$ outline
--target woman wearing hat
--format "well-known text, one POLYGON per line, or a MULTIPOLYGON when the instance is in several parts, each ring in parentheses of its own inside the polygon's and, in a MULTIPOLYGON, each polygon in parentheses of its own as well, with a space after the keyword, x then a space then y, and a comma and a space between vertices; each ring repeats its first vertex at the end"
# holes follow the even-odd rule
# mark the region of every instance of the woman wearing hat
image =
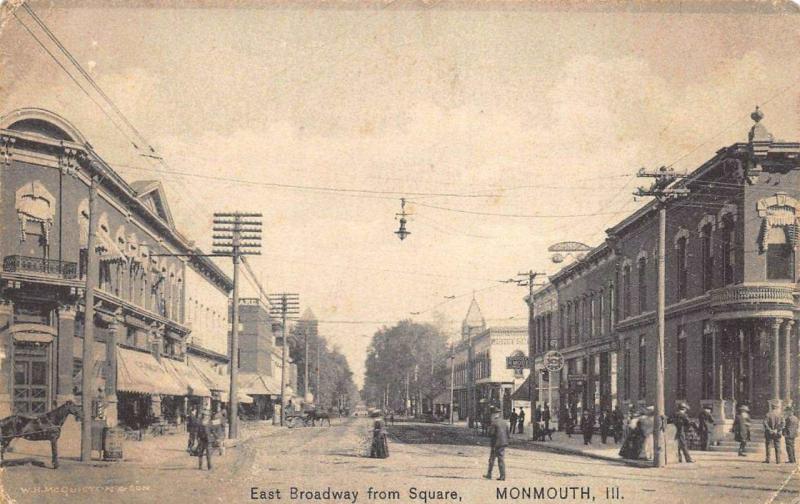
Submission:
POLYGON ((639 427, 642 432, 643 440, 642 450, 641 453, 646 460, 653 460, 654 442, 654 414, 655 410, 654 406, 648 406, 643 410, 639 423, 639 427))
POLYGON ((389 458, 389 453, 388 448, 387 435, 384 424, 380 417, 380 412, 376 411, 371 414, 371 417, 375 418, 373 429, 373 433, 370 457, 373 458, 389 458))
POLYGON ((739 456, 745 457, 746 455, 745 451, 747 442, 750 440, 749 409, 747 405, 743 405, 738 408, 738 412, 735 418, 732 430, 736 439, 740 444, 738 452, 739 456))

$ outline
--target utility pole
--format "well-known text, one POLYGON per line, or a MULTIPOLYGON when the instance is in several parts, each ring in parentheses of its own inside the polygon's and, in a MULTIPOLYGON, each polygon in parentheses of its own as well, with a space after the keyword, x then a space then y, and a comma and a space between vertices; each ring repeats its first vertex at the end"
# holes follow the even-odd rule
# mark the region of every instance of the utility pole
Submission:
POLYGON ((304 338, 304 352, 303 356, 304 364, 304 399, 308 396, 309 392, 308 373, 308 328, 304 326, 303 330, 304 338))
POLYGON ((654 429, 654 467, 663 467, 666 463, 664 444, 663 419, 665 414, 664 367, 665 323, 665 270, 666 248, 666 208, 668 201, 689 195, 689 190, 685 188, 670 187, 678 178, 685 176, 677 174, 671 167, 662 166, 658 170, 651 172, 641 168, 637 174, 640 177, 655 178, 649 189, 638 188, 634 195, 638 197, 651 196, 656 198, 659 215, 659 233, 657 263, 658 300, 656 317, 658 334, 656 364, 656 391, 654 429))
POLYGON ((287 349, 288 345, 287 336, 287 319, 296 317, 299 313, 299 294, 293 293, 282 293, 278 294, 271 294, 269 297, 271 316, 280 316, 282 323, 282 358, 281 381, 281 414, 280 423, 283 427, 285 418, 285 411, 287 400, 286 393, 287 371, 287 349))
POLYGON ((232 322, 230 348, 229 428, 229 437, 233 439, 237 438, 239 425, 238 412, 238 386, 239 348, 238 344, 239 316, 239 265, 243 255, 260 255, 262 224, 261 220, 262 213, 214 213, 213 254, 231 256, 233 263, 232 322))
POLYGON ((320 395, 320 365, 321 343, 321 338, 318 334, 317 339, 317 352, 316 375, 316 391, 315 389, 317 404, 321 404, 319 399, 320 395))
MULTIPOLYGON (((529 374, 528 385, 531 419, 533 418, 533 413, 535 409, 534 398, 534 391, 533 382, 535 378, 534 342, 534 325, 535 309, 533 297, 534 287, 534 282, 537 276, 544 276, 545 273, 530 270, 526 273, 518 273, 518 276, 523 278, 517 281, 517 285, 522 286, 527 286, 529 290, 528 299, 529 316, 528 325, 528 342, 530 369, 529 374)), ((535 430, 531 429, 532 440, 535 430)))
POLYGON ((452 425, 454 422, 454 380, 455 376, 454 369, 454 357, 455 359, 454 348, 451 342, 450 349, 450 361, 451 365, 450 386, 450 424, 452 425))
MULTIPOLYGON (((81 451, 81 462, 91 462, 92 399, 94 392, 93 378, 94 374, 94 315, 95 311, 94 300, 94 291, 98 283, 99 269, 96 259, 96 231, 98 218, 97 205, 98 186, 102 178, 102 174, 91 174, 89 198, 89 226, 87 248, 86 280, 84 310, 84 326, 82 356, 82 378, 81 382, 82 398, 81 451)), ((103 167, 98 163, 91 163, 92 168, 101 171, 103 167)))

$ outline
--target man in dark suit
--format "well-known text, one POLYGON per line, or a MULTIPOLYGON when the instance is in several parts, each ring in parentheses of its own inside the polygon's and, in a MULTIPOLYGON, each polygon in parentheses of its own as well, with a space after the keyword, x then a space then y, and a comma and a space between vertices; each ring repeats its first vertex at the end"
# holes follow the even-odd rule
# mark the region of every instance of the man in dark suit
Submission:
POLYGON ((688 463, 694 463, 688 449, 686 435, 691 425, 687 412, 689 408, 686 403, 681 403, 676 414, 673 418, 673 422, 676 428, 675 438, 677 442, 678 454, 678 461, 682 463, 684 460, 688 463))
POLYGON ((777 403, 771 403, 770 407, 770 411, 766 416, 764 420, 764 426, 766 450, 766 459, 763 463, 770 463, 771 455, 771 448, 774 448, 775 454, 775 459, 776 463, 780 464, 780 441, 784 426, 784 420, 779 412, 777 403))
POLYGON ((197 431, 197 444, 198 468, 202 471, 202 464, 203 456, 206 457, 208 471, 212 469, 210 444, 213 444, 216 439, 216 432, 214 428, 211 424, 211 417, 207 413, 203 413, 196 427, 197 431))
POLYGON ((499 475, 498 481, 504 481, 506 476, 505 467, 504 452, 509 443, 510 432, 508 424, 501 417, 497 408, 493 406, 490 409, 492 420, 488 431, 490 438, 490 454, 487 473, 483 478, 491 480, 495 458, 498 461, 499 475))
POLYGON ((703 451, 708 451, 710 442, 710 426, 713 426, 715 423, 711 414, 711 408, 707 406, 701 410, 698 421, 698 428, 701 447, 703 451))
POLYGON ((581 424, 580 426, 583 434, 584 444, 587 445, 591 444, 592 437, 593 437, 595 421, 596 420, 594 414, 588 410, 584 410, 581 419, 581 424))
POLYGON ((786 413, 784 431, 783 429, 787 455, 787 463, 796 464, 795 449, 795 443, 798 431, 798 426, 800 422, 793 412, 793 408, 789 407, 785 408, 786 413))
MULTIPOLYGON (((518 433, 523 434, 521 433, 524 433, 525 411, 524 410, 521 406, 520 409, 517 419, 518 425, 518 433)), ((511 426, 511 430, 513 431, 514 427, 513 423, 511 426)))
POLYGON ((550 407, 549 406, 547 402, 545 402, 544 411, 543 409, 542 416, 542 421, 543 421, 545 425, 544 424, 545 431, 549 431, 549 424, 551 417, 550 407))

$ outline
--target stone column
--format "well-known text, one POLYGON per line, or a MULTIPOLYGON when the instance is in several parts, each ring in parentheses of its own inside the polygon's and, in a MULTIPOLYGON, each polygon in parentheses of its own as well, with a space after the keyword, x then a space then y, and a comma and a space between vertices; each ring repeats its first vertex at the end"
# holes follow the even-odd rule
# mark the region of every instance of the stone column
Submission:
POLYGON ((794 321, 790 319, 785 322, 783 326, 784 330, 784 367, 784 391, 783 402, 784 406, 790 406, 792 402, 791 375, 792 377, 791 354, 791 338, 794 321))
POLYGON ((771 338, 771 346, 772 350, 771 355, 772 378, 771 383, 771 394, 770 403, 776 403, 780 406, 780 348, 780 330, 782 323, 782 319, 775 318, 771 320, 771 327, 772 331, 771 338))
POLYGON ((106 413, 107 425, 110 427, 116 427, 118 423, 118 400, 116 392, 117 388, 117 335, 119 327, 118 319, 115 317, 108 325, 108 330, 106 340, 106 370, 105 391, 106 413))
POLYGON ((57 356, 58 368, 58 376, 56 397, 56 401, 59 405, 69 400, 74 402, 73 387, 73 368, 74 356, 73 349, 75 334, 75 323, 76 307, 70 304, 59 306, 58 318, 57 356))
POLYGON ((7 299, 0 301, 0 418, 4 418, 12 414, 13 408, 13 373, 12 364, 13 342, 9 331, 12 319, 13 311, 13 306, 7 299))

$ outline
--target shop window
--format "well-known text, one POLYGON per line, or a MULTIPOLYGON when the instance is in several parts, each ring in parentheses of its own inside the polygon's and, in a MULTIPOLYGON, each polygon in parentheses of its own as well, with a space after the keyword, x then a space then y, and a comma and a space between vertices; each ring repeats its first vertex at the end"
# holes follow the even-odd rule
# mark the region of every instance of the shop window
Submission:
POLYGON ((639 399, 646 399, 647 393, 647 380, 646 361, 647 363, 646 338, 645 334, 639 337, 638 374, 638 395, 639 399))
POLYGON ((790 243, 770 243, 767 247, 767 279, 772 280, 793 280, 795 268, 795 254, 794 249, 790 243))
POLYGON ((624 344, 623 361, 623 396, 625 400, 629 400, 631 396, 631 368, 632 364, 631 355, 630 341, 626 340, 624 344))
POLYGON ((677 343, 677 397, 684 400, 687 396, 687 340, 684 328, 682 325, 678 326, 677 343))
POLYGON ((713 398, 714 372, 713 349, 713 334, 709 332, 707 322, 704 322, 704 327, 702 339, 702 392, 704 400, 713 398))
POLYGON ((52 310, 48 307, 38 303, 15 302, 13 306, 14 314, 14 323, 19 324, 23 323, 40 324, 50 326, 53 321, 52 310))

